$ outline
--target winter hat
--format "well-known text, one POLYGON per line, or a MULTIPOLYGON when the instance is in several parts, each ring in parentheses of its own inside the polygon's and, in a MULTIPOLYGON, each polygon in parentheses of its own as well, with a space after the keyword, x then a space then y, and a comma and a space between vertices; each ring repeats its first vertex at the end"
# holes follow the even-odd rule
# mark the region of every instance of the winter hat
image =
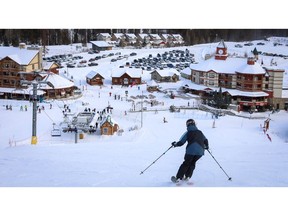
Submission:
POLYGON ((191 125, 195 126, 195 121, 192 119, 188 119, 186 122, 186 123, 187 128, 190 124, 191 125))

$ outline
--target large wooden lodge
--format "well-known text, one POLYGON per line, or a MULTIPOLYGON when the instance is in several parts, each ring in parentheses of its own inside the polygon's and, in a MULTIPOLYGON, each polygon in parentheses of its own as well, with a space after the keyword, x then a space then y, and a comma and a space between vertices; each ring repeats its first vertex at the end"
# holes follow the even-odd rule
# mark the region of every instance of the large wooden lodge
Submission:
POLYGON ((38 46, 34 46, 26 47, 25 43, 20 43, 19 47, 0 47, 0 98, 9 99, 24 99, 29 100, 32 94, 32 87, 28 85, 22 85, 21 80, 31 81, 36 79, 38 81, 49 79, 49 82, 55 87, 53 88, 47 85, 43 85, 39 86, 39 90, 37 92, 37 96, 40 98, 59 98, 68 97, 74 94, 74 83, 64 78, 59 76, 58 65, 54 63, 49 63, 43 62, 42 55, 42 47, 38 46), (36 72, 44 72, 42 73, 34 73, 36 72))

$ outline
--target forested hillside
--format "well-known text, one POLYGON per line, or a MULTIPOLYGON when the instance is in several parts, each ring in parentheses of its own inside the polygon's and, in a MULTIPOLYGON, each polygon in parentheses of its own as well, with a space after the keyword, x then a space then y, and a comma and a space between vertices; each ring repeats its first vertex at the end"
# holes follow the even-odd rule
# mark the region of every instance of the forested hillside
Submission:
POLYGON ((284 37, 288 36, 288 29, 0 29, 0 43, 5 46, 9 45, 16 46, 21 42, 24 42, 28 44, 53 45, 57 45, 75 43, 85 43, 96 39, 97 33, 126 33, 159 33, 157 34, 166 33, 182 34, 187 46, 190 45, 202 43, 207 43, 217 41, 221 39, 228 41, 243 41, 261 39, 272 36, 280 36, 284 37))

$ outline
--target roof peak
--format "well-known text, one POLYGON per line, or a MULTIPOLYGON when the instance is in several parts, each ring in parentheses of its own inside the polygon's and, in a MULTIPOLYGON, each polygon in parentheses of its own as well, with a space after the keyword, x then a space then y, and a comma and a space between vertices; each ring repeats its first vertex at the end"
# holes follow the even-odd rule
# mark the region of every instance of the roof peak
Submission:
POLYGON ((225 44, 223 39, 222 38, 217 47, 218 48, 227 48, 226 44, 225 44))

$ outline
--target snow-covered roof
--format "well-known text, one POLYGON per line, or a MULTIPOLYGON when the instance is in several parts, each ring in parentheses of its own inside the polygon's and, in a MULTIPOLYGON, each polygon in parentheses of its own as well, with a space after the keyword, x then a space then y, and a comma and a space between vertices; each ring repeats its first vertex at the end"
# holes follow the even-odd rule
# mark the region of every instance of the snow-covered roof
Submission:
POLYGON ((181 69, 181 73, 188 75, 191 75, 191 68, 189 67, 184 68, 182 71, 181 69))
POLYGON ((162 34, 162 36, 163 38, 168 39, 170 35, 171 36, 170 34, 162 34))
POLYGON ((99 47, 111 47, 114 45, 110 45, 108 42, 104 41, 91 41, 89 42, 99 47))
POLYGON ((203 71, 205 72, 209 71, 213 71, 217 73, 220 73, 235 74, 235 72, 251 74, 264 74, 265 70, 261 67, 259 63, 257 62, 256 61, 254 65, 248 65, 247 63, 247 59, 245 58, 228 58, 225 60, 217 60, 213 57, 209 59, 201 62, 197 64, 190 64, 190 68, 193 70, 203 71))
POLYGON ((203 91, 207 89, 213 89, 213 88, 198 84, 191 82, 190 83, 186 83, 185 86, 185 87, 196 90, 201 91, 203 91))
POLYGON ((120 77, 124 74, 126 73, 127 74, 131 77, 132 77, 136 78, 134 77, 140 78, 142 73, 142 69, 134 68, 117 68, 112 71, 112 77, 120 77))
POLYGON ((91 71, 85 76, 89 79, 92 79, 93 78, 98 74, 103 77, 101 74, 95 71, 91 71))
POLYGON ((176 69, 172 68, 168 69, 170 68, 166 69, 159 69, 155 70, 152 72, 151 73, 155 72, 155 71, 159 73, 162 77, 167 77, 172 76, 176 74, 176 75, 180 75, 180 74, 176 69))
MULTIPOLYGON (((255 97, 262 97, 270 95, 262 91, 254 92, 241 91, 236 89, 232 89, 222 88, 222 92, 227 92, 232 96, 238 96, 255 97)), ((202 85, 196 84, 192 82, 191 83, 184 85, 187 87, 191 89, 197 90, 200 91, 204 91, 208 89, 210 89, 214 91, 218 91, 219 89, 219 87, 209 87, 202 85)))
MULTIPOLYGON (((18 94, 33 95, 33 87, 28 87, 27 89, 23 89, 7 88, 2 88, 1 86, 0 91, 0 93, 7 93, 18 94)), ((42 95, 46 94, 46 92, 42 90, 37 89, 37 95, 42 95)))
POLYGON ((105 116, 100 124, 101 127, 105 122, 107 122, 112 126, 116 125, 115 124, 119 125, 118 124, 110 115, 106 115, 108 116, 105 116))
POLYGON ((128 33, 125 34, 128 38, 135 39, 137 38, 135 34, 130 33, 126 34, 128 33))
POLYGON ((50 62, 44 61, 42 62, 42 66, 44 70, 47 70, 52 69, 50 68, 54 65, 52 64, 58 64, 54 62, 50 62))
POLYGON ((261 97, 268 96, 269 94, 262 91, 256 92, 240 91, 241 90, 231 89, 226 89, 222 88, 222 92, 227 92, 232 96, 239 96, 254 97, 261 97))
POLYGON ((34 57, 38 54, 39 50, 28 50, 24 48, 12 47, 0 47, 0 60, 6 57, 8 57, 20 65, 28 65, 34 57))
POLYGON ((124 35, 123 33, 113 33, 114 35, 117 39, 121 39, 124 35))
POLYGON ((150 80, 148 81, 147 82, 147 86, 159 86, 159 84, 154 81, 156 80, 150 80))
MULTIPOLYGON (((47 79, 45 77, 44 80, 51 83, 54 87, 54 89, 56 89, 69 88, 74 86, 74 83, 67 79, 59 75, 52 73, 48 73, 50 74, 46 76, 48 76, 47 79)), ((40 89, 51 89, 53 88, 46 84, 41 84, 40 89)))
POLYGON ((108 33, 99 33, 99 35, 100 35, 107 38, 111 37, 112 36, 108 33))
POLYGON ((161 37, 157 34, 148 34, 154 39, 161 39, 161 37))
POLYGON ((179 34, 172 34, 172 35, 174 38, 179 40, 180 38, 182 41, 183 37, 179 34))
POLYGON ((256 63, 252 65, 246 64, 241 65, 237 70, 236 68, 236 72, 244 74, 265 74, 265 70, 260 66, 261 65, 255 62, 256 63))
POLYGON ((142 33, 137 35, 142 39, 144 39, 144 38, 149 36, 149 35, 145 33, 142 33))

